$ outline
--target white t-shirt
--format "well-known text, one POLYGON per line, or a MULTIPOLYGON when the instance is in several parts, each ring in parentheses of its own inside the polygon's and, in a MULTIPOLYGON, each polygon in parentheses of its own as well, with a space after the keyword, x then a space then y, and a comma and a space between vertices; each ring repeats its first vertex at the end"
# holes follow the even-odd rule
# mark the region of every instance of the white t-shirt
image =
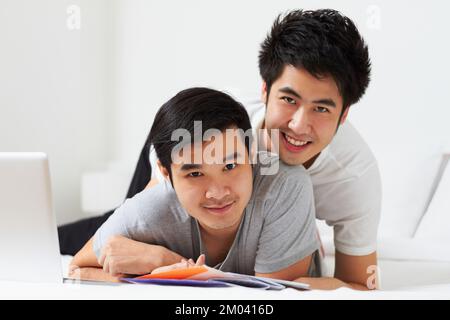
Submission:
MULTIPOLYGON (((325 222, 334 229, 334 241, 335 247, 339 252, 349 255, 359 256, 371 254, 376 251, 377 233, 379 223, 381 207, 381 181, 377 163, 375 158, 368 146, 353 126, 347 120, 338 130, 331 143, 325 148, 307 171, 310 175, 313 184, 316 213, 316 218, 325 222)), ((265 114, 265 105, 258 100, 248 101, 244 104, 249 114, 254 131, 261 128, 265 114)), ((156 176, 161 182, 162 176, 156 165, 156 156, 153 150, 150 155, 152 170, 152 178, 156 176)))

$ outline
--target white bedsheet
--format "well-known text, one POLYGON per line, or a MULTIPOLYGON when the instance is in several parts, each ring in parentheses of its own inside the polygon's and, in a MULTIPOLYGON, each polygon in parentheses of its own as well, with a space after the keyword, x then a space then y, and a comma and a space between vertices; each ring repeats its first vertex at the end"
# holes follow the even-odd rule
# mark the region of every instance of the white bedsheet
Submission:
POLYGON ((256 300, 263 299, 271 300, 298 299, 304 300, 315 299, 433 299, 450 299, 450 284, 427 287, 414 288, 398 291, 380 291, 363 292, 342 288, 332 291, 322 291, 318 290, 306 291, 298 291, 294 289, 287 289, 280 291, 268 291, 241 287, 219 288, 201 288, 124 284, 116 286, 77 284, 35 284, 23 282, 0 282, 0 299, 116 299, 187 300, 227 300, 231 299, 244 300, 252 299, 256 300))
MULTIPOLYGON (((241 287, 223 288, 202 288, 144 285, 119 284, 115 286, 95 284, 37 284, 10 282, 0 282, 0 299, 90 299, 142 299, 199 300, 258 299, 276 300, 281 299, 450 299, 450 280, 448 284, 440 284, 405 287, 394 290, 380 290, 368 292, 362 292, 344 288, 332 291, 313 290, 309 291, 300 291, 293 289, 287 289, 280 291, 268 291, 241 287)), ((63 275, 66 276, 71 256, 62 256, 63 275)))

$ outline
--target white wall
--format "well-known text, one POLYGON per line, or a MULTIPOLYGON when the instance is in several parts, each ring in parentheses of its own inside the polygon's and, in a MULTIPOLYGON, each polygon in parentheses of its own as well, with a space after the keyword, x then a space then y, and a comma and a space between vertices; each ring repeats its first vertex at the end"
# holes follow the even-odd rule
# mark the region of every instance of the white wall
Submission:
POLYGON ((434 173, 437 169, 440 153, 450 149, 450 132, 446 125, 450 115, 447 102, 450 47, 446 38, 450 27, 447 16, 450 4, 441 0, 421 1, 296 1, 246 2, 235 0, 224 2, 202 0, 169 2, 138 0, 94 0, 74 1, 58 0, 24 1, 1 0, 0 20, 0 151, 46 151, 50 155, 58 217, 61 223, 81 216, 79 188, 82 173, 110 167, 131 172, 157 109, 165 101, 179 90, 195 85, 238 89, 245 94, 259 92, 260 84, 257 63, 259 45, 278 13, 301 6, 308 9, 331 7, 339 10, 353 19, 368 42, 373 63, 372 82, 366 95, 360 103, 352 108, 350 118, 370 144, 380 163, 384 185, 382 232, 387 235, 411 235, 423 210, 434 173), (81 31, 71 31, 66 28, 66 9, 69 4, 78 4, 81 9, 81 31))
POLYGON ((432 182, 436 175, 442 154, 450 149, 450 110, 447 97, 450 84, 448 76, 450 72, 450 43, 447 39, 450 26, 447 13, 450 8, 449 2, 434 1, 402 1, 380 2, 381 14, 381 29, 376 32, 365 32, 370 48, 373 64, 373 79, 366 96, 354 110, 351 119, 366 138, 378 158, 383 180, 383 212, 380 230, 383 236, 412 236, 425 208, 432 182))
POLYGON ((111 111, 108 107, 109 96, 105 91, 108 84, 108 72, 110 65, 107 60, 108 52, 106 32, 108 12, 105 0, 87 1, 49 0, 0 0, 0 151, 44 151, 49 155, 54 195, 55 210, 60 224, 80 217, 80 176, 84 171, 103 166, 109 159, 111 111), (81 30, 72 30, 67 27, 67 9, 72 3, 82 8, 81 30))

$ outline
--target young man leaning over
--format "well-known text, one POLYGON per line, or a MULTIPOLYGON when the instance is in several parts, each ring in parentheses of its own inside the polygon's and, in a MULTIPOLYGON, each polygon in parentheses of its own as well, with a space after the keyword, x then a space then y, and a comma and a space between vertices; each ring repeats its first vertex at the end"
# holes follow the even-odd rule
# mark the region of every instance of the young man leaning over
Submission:
POLYGON ((100 228, 95 235, 73 259, 71 276, 84 279, 115 280, 123 273, 137 275, 149 273, 164 264, 174 264, 183 259, 196 259, 205 253, 207 265, 226 271, 290 280, 303 276, 319 275, 318 251, 319 243, 316 232, 312 184, 304 169, 279 164, 276 156, 270 163, 278 169, 271 172, 277 174, 263 175, 263 168, 258 164, 252 166, 250 149, 251 127, 247 112, 242 106, 226 94, 206 88, 195 88, 182 91, 161 107, 156 116, 149 137, 149 142, 153 145, 159 160, 158 165, 164 177, 155 187, 145 190, 123 204, 100 228), (134 249, 145 244, 151 244, 154 251, 139 255, 134 254, 134 249), (186 139, 178 143, 180 128, 191 137, 201 135, 198 140, 186 139), (216 129, 214 136, 202 133, 216 129), (201 130, 198 126, 194 121, 201 121, 201 130), (165 258, 157 261, 154 256, 160 256, 165 258), (245 138, 245 132, 249 132, 250 139, 245 138))
MULTIPOLYGON (((359 101, 368 86, 370 75, 370 63, 367 46, 352 21, 335 10, 302 11, 298 10, 276 19, 271 31, 262 44, 259 56, 259 69, 263 80, 262 99, 265 103, 247 107, 254 129, 262 128, 267 142, 279 144, 279 155, 282 161, 291 166, 304 166, 312 178, 316 209, 316 217, 334 228, 335 260, 335 278, 299 279, 310 284, 315 288, 336 288, 342 286, 349 286, 356 289, 374 289, 377 283, 372 281, 374 268, 377 264, 376 243, 381 204, 381 184, 377 163, 369 148, 357 132, 346 120, 350 106, 359 101), (267 131, 275 128, 281 130, 278 141, 271 141, 267 131)), ((268 143, 259 147, 265 149, 268 143)))

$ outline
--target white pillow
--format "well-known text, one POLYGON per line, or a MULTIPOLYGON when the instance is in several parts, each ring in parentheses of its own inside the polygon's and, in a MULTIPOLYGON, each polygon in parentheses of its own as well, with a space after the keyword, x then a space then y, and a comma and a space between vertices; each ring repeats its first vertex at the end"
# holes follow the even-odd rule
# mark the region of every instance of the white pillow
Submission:
POLYGON ((429 199, 434 180, 437 174, 441 160, 442 151, 428 146, 426 150, 420 152, 411 148, 404 148, 397 152, 390 147, 386 147, 383 149, 379 149, 376 154, 379 164, 382 182, 383 195, 382 200, 382 212, 379 230, 379 235, 383 237, 412 237, 418 225, 421 218, 424 214, 425 208, 429 199))
POLYGON ((450 240, 450 162, 448 162, 435 193, 425 214, 419 226, 415 235, 415 238, 425 239, 443 239, 450 240))

